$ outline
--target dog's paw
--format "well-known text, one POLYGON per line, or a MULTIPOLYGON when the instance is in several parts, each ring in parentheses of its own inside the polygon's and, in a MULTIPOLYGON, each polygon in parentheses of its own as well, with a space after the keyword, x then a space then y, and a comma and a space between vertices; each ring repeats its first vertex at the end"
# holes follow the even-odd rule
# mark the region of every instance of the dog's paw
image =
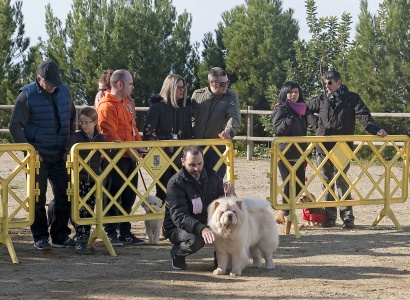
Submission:
POLYGON ((218 268, 214 270, 213 273, 215 275, 224 275, 225 274, 225 270, 224 272, 221 268, 218 268))
POLYGON ((267 261, 265 264, 265 265, 264 269, 269 270, 271 270, 275 268, 275 263, 274 265, 273 261, 267 261))
POLYGON ((230 276, 241 276, 242 275, 241 271, 237 270, 235 270, 237 271, 233 270, 230 272, 230 276))

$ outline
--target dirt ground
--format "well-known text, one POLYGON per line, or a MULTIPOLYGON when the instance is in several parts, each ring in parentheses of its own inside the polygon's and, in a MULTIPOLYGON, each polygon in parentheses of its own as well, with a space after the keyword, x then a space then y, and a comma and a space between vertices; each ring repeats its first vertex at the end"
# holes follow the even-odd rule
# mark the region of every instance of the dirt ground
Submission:
MULTIPOLYGON (((210 299, 410 299, 410 238, 409 200, 401 204, 393 204, 392 208, 404 231, 396 230, 391 220, 386 217, 374 229, 371 225, 383 206, 355 206, 356 226, 355 230, 340 230, 341 222, 337 220, 337 227, 328 229, 315 227, 301 231, 301 237, 296 239, 292 228, 291 235, 283 235, 284 227, 280 228, 280 246, 274 254, 275 269, 269 271, 247 267, 241 277, 213 276, 213 248, 209 245, 187 259, 188 271, 175 271, 170 267, 169 241, 163 241, 157 246, 146 245, 115 247, 117 256, 111 257, 102 242, 97 240, 95 254, 88 256, 78 256, 73 249, 55 249, 45 252, 34 249, 29 228, 9 230, 20 264, 13 264, 5 246, 0 245, 0 299, 210 299)), ((269 161, 262 159, 247 160, 238 157, 235 161, 235 169, 238 176, 236 191, 239 196, 265 198, 269 195, 269 181, 266 175, 269 171, 269 161)), ((133 228, 139 237, 144 237, 144 226, 142 222, 135 222, 133 228)), ((354 175, 355 167, 348 172, 354 175)))

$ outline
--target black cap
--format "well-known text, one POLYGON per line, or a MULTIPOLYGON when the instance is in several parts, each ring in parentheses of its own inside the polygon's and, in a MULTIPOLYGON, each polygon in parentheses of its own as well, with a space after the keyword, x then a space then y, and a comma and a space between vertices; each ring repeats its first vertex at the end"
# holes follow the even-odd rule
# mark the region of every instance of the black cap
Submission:
POLYGON ((51 61, 44 61, 39 65, 38 70, 38 75, 39 75, 50 84, 55 87, 57 87, 62 84, 62 80, 60 75, 60 71, 58 66, 55 62, 51 61))

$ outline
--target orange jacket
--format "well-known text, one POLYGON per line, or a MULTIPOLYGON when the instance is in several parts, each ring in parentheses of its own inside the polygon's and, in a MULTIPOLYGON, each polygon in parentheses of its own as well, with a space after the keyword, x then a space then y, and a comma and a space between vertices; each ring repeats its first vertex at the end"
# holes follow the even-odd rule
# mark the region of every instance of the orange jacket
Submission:
POLYGON ((101 97, 98 108, 98 124, 101 132, 109 143, 115 140, 126 141, 143 141, 136 126, 136 123, 133 117, 134 113, 134 107, 128 99, 124 98, 120 101, 108 91, 107 91, 104 97, 101 97))

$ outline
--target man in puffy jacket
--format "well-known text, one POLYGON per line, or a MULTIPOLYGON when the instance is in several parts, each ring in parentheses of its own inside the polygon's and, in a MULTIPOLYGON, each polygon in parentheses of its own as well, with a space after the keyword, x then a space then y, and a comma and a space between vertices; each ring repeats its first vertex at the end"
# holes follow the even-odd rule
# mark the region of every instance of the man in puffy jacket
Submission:
POLYGON ((197 146, 191 145, 183 148, 183 156, 181 160, 183 168, 170 179, 167 186, 167 193, 164 223, 165 236, 173 245, 171 251, 172 267, 175 269, 186 269, 185 257, 194 253, 203 248, 205 244, 211 244, 215 238, 213 233, 207 226, 207 210, 212 201, 219 198, 225 194, 230 195, 234 194, 233 186, 229 184, 223 184, 222 180, 213 169, 204 164, 203 154, 201 148, 197 146))
MULTIPOLYGON (((357 117, 365 129, 371 134, 384 137, 388 134, 376 124, 373 119, 369 110, 358 94, 349 91, 345 85, 342 85, 342 80, 339 72, 333 70, 325 73, 322 78, 325 89, 323 93, 307 103, 311 114, 318 114, 318 118, 309 118, 315 120, 314 125, 317 129, 316 136, 344 135, 354 135, 356 120, 357 117)), ((343 222, 342 229, 350 229, 354 228, 354 218, 352 206, 345 207, 340 207, 340 217, 343 222)), ((321 174, 328 184, 331 182, 338 170, 329 159, 328 159, 321 170, 321 174)), ((334 227, 337 215, 337 211, 336 207, 327 207, 326 212, 327 218, 323 227, 334 227)), ((336 183, 338 194, 340 198, 345 194, 349 187, 343 176, 338 176, 336 183)), ((318 144, 316 148, 317 156, 317 165, 321 164, 326 157, 323 150, 318 144)), ((328 151, 332 149, 335 143, 323 143, 328 151)), ((325 197, 325 201, 330 201, 334 200, 331 194, 327 193, 325 197)), ((350 167, 349 163, 344 170, 345 175, 350 167)), ((351 199, 350 192, 345 199, 351 199)), ((348 144, 353 150, 353 142, 348 144)))
POLYGON ((52 61, 44 61, 39 66, 35 81, 21 88, 10 120, 9 129, 14 141, 18 143, 29 143, 35 148, 40 160, 40 166, 39 173, 36 177, 40 192, 39 199, 35 204, 35 219, 31 227, 34 240, 34 248, 41 250, 51 249, 48 239, 51 235, 51 246, 58 248, 65 248, 71 246, 75 246, 75 242, 68 236, 71 232, 68 226, 68 222, 70 214, 70 206, 66 192, 68 182, 64 156, 71 137, 75 132, 75 123, 76 111, 71 95, 67 86, 62 83, 59 67, 52 61), (51 220, 47 220, 47 216, 45 207, 46 203, 47 182, 49 179, 54 194, 53 209, 50 213, 51 220), (50 235, 48 231, 48 224, 50 224, 50 235))

